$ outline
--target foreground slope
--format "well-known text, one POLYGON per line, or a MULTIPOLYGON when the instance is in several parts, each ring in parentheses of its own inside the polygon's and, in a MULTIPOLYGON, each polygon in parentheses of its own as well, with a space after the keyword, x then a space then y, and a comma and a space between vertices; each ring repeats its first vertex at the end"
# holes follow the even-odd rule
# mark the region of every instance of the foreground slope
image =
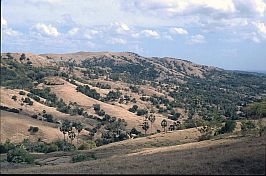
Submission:
MULTIPOLYGON (((223 139, 202 141, 170 146, 150 148, 144 148, 139 151, 134 151, 133 148, 131 153, 127 153, 107 156, 96 160, 77 163, 68 163, 52 166, 35 167, 10 170, 3 170, 4 173, 82 173, 89 174, 93 173, 100 174, 106 173, 113 174, 145 174, 149 173, 160 174, 265 174, 265 134, 260 137, 239 137, 229 136, 223 139)), ((112 154, 112 149, 115 150, 114 146, 120 144, 120 142, 97 148, 97 150, 102 150, 110 145, 114 145, 109 150, 112 154)), ((131 142, 124 144, 124 148, 136 141, 132 140, 127 140, 131 142)))

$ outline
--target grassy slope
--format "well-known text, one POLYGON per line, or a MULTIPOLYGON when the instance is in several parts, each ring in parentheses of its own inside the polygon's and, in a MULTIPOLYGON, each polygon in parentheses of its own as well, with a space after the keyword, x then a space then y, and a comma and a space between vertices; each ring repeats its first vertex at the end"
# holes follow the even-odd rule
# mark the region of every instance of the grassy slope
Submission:
POLYGON ((4 111, 0 111, 1 115, 1 142, 5 142, 7 138, 8 139, 9 139, 13 142, 21 142, 23 139, 30 138, 30 140, 36 140, 39 138, 43 139, 44 141, 51 142, 59 138, 63 139, 63 135, 59 130, 56 125, 57 124, 53 124, 46 122, 39 121, 23 115, 4 111), (39 131, 35 134, 31 136, 28 130, 30 126, 32 126, 39 127, 39 131))
MULTIPOLYGON (((50 86, 52 91, 60 98, 61 98, 66 102, 76 102, 80 105, 87 111, 91 113, 96 113, 93 109, 93 104, 100 104, 102 109, 108 114, 115 117, 125 119, 128 123, 127 129, 131 129, 135 127, 140 130, 140 125, 143 121, 143 117, 130 112, 128 110, 121 107, 106 103, 97 100, 89 97, 81 93, 76 91, 76 86, 66 81, 62 80, 63 83, 64 81, 64 85, 50 86)), ((158 117, 155 122, 153 126, 153 132, 157 129, 161 129, 161 125, 160 125, 162 118, 163 117, 158 117)), ((172 120, 168 120, 169 122, 172 120)))
MULTIPOLYGON (((84 153, 93 152, 96 154, 97 160, 81 162, 79 163, 66 163, 53 166, 48 166, 16 169, 12 170, 3 170, 4 173, 87 173, 85 174, 95 173, 99 174, 104 173, 114 173, 118 174, 121 173, 128 174, 132 173, 137 174, 150 173, 159 174, 265 174, 265 144, 264 140, 266 135, 265 134, 261 137, 238 137, 228 136, 223 139, 189 143, 169 146, 146 148, 142 145, 145 143, 149 144, 146 138, 141 138, 134 140, 129 140, 111 144, 89 151, 83 151, 84 153), (102 151, 102 156, 99 155, 102 151)), ((172 135, 177 136, 178 132, 175 133, 158 134, 149 137, 157 140, 157 144, 162 143, 161 139, 169 138, 171 140, 175 139, 172 135), (159 138, 160 134, 164 136, 164 138, 159 138)))

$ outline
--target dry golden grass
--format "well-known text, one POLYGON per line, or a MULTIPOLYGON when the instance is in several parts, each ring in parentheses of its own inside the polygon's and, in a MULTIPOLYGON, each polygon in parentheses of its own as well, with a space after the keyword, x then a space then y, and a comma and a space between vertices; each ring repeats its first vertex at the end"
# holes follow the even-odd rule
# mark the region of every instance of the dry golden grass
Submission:
MULTIPOLYGON (((128 124, 127 128, 131 130, 134 126, 135 127, 141 131, 141 127, 139 126, 143 121, 143 117, 137 115, 128 111, 129 106, 127 107, 116 106, 111 104, 105 103, 89 97, 81 93, 76 91, 76 86, 62 79, 64 83, 64 85, 49 86, 54 93, 60 98, 61 98, 66 102, 77 102, 77 104, 81 105, 85 110, 93 114, 95 112, 93 109, 93 104, 100 104, 101 108, 102 109, 108 114, 112 116, 126 120, 128 124)), ((164 117, 160 115, 158 115, 156 120, 153 126, 153 132, 157 131, 155 130, 157 129, 161 129, 160 125, 161 121, 164 117)), ((166 119, 170 122, 172 121, 170 120, 166 119)), ((150 132, 152 131, 147 131, 150 132)))
MULTIPOLYGON (((203 175, 216 174, 265 174, 265 134, 261 137, 256 136, 248 137, 237 137, 229 136, 223 139, 188 143, 184 144, 150 148, 137 148, 141 144, 134 140, 129 140, 111 144, 94 149, 90 151, 83 151, 83 153, 92 152, 96 154, 97 160, 80 162, 81 163, 66 163, 50 166, 22 168, 20 169, 7 169, 3 170, 3 173, 47 173, 54 174, 58 173, 65 174, 74 173, 87 174, 169 174, 199 174, 203 175), (136 148, 133 148, 134 144, 136 148)), ((165 135, 166 138, 170 133, 165 134, 157 134, 151 137, 157 138, 159 140, 158 144, 163 142, 156 137, 156 135, 165 135)), ((147 143, 148 138, 138 138, 143 144, 147 143)))
POLYGON ((57 124, 53 124, 46 122, 40 121, 23 115, 4 111, 0 111, 1 113, 1 143, 5 142, 8 139, 12 142, 18 143, 23 141, 23 139, 38 140, 36 139, 40 138, 47 142, 51 142, 55 140, 60 138, 61 139, 63 138, 63 134, 61 133, 56 125, 57 124), (28 130, 30 126, 38 127, 39 131, 35 134, 31 135, 28 131, 28 130))
MULTIPOLYGON (((30 99, 34 102, 32 106, 25 104, 22 107, 21 105, 22 101, 21 100, 22 96, 24 98, 28 97, 27 96, 28 91, 23 90, 26 94, 26 95, 19 95, 19 89, 9 89, 1 87, 1 96, 0 94, 1 100, 1 105, 6 106, 12 108, 17 108, 17 109, 21 108, 23 113, 25 113, 31 115, 40 113, 40 114, 44 113, 41 111, 45 110, 47 114, 52 114, 55 118, 59 120, 61 119, 62 120, 66 119, 74 121, 79 121, 83 122, 85 121, 84 117, 76 115, 72 116, 71 116, 68 114, 62 113, 56 110, 57 109, 53 107, 49 107, 32 99, 30 99), (16 95, 17 97, 17 101, 15 101, 12 99, 11 99, 13 95, 16 95)), ((43 99, 41 98, 41 100, 45 100, 43 99)))

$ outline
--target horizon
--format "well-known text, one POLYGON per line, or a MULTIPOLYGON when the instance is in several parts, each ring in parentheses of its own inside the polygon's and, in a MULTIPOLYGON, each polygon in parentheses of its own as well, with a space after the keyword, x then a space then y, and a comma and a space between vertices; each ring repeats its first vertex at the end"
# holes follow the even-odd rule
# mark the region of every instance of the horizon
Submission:
MULTIPOLYGON (((143 57, 151 58, 154 57, 158 57, 156 56, 145 56, 135 52, 127 51, 78 51, 74 52, 58 53, 41 53, 25 52, 1 52, 1 54, 4 53, 23 53, 27 54, 28 53, 38 55, 43 55, 54 54, 58 55, 63 54, 73 54, 82 52, 87 53, 103 53, 107 52, 114 53, 129 53, 129 52, 137 54, 143 57)), ((231 71, 239 71, 248 72, 253 73, 251 72, 266 74, 266 69, 264 70, 244 70, 230 69, 226 69, 218 66, 212 65, 208 65, 194 62, 185 58, 180 58, 169 56, 165 56, 161 57, 158 58, 162 58, 169 57, 182 60, 190 61, 195 64, 208 66, 215 67, 226 70, 231 71)))
POLYGON ((266 22, 265 18, 266 14, 266 0, 251 0, 205 1, 184 0, 180 1, 172 0, 167 1, 159 0, 153 0, 139 1, 133 0, 129 2, 118 0, 83 1, 55 0, 15 0, 11 1, 3 0, 1 3, 1 52, 48 53, 70 53, 82 51, 99 52, 103 51, 112 52, 133 52, 146 57, 171 57, 190 61, 194 63, 222 68, 226 70, 257 71, 261 71, 265 72, 266 59, 266 22), (15 14, 12 13, 12 9, 17 9, 15 14))

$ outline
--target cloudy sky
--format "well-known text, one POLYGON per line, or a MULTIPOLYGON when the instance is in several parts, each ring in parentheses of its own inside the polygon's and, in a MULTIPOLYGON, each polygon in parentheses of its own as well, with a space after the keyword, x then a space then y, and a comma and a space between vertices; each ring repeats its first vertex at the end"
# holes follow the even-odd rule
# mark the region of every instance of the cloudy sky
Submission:
POLYGON ((266 70, 266 0, 8 0, 7 0, 1 0, 1 36, 2 52, 60 53, 84 51, 128 51, 135 52, 144 56, 157 56, 161 57, 168 56, 190 60, 196 63, 216 66, 227 69, 252 70, 266 70))

